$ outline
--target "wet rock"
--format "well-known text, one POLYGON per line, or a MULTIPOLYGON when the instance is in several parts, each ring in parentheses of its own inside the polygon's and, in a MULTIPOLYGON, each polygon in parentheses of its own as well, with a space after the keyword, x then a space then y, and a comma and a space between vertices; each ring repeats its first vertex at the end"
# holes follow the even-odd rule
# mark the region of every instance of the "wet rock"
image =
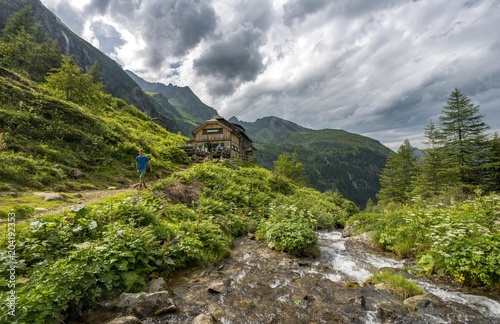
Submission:
POLYGON ((216 281, 211 284, 208 289, 208 292, 214 294, 223 294, 227 292, 227 288, 223 281, 216 281))
POLYGON ((354 235, 356 231, 356 228, 354 227, 355 226, 349 225, 347 227, 346 226, 342 232, 342 237, 350 237, 354 235))
POLYGON ((152 280, 148 283, 148 293, 153 293, 163 291, 168 291, 168 287, 164 279, 165 278, 160 277, 160 278, 152 280))
POLYGON ((307 260, 298 260, 297 263, 299 266, 310 266, 311 264, 311 262, 307 260))
POLYGON ((401 316, 405 314, 405 313, 401 308, 399 305, 392 303, 385 302, 383 303, 377 304, 377 313, 384 324, 385 323, 391 323, 393 322, 401 316))
POLYGON ((119 317, 112 320, 108 322, 105 323, 107 324, 142 324, 142 322, 137 318, 133 316, 126 316, 122 317, 119 317))
MULTIPOLYGON (((444 302, 438 297, 432 294, 423 294, 405 299, 403 303, 406 308, 411 312, 413 316, 417 315, 422 315, 443 316, 449 318, 453 318, 456 314, 453 308, 457 306, 451 304, 453 303, 448 304, 444 302)), ((474 310, 468 310, 461 306, 463 312, 474 314, 474 310)))
POLYGON ((359 295, 361 296, 357 296, 354 298, 354 302, 356 303, 359 303, 363 309, 366 309, 366 297, 363 295, 359 295))
POLYGON ((160 292, 150 293, 122 293, 118 299, 114 301, 114 309, 126 315, 133 315, 140 319, 146 318, 149 316, 158 316, 167 313, 172 313, 177 311, 177 308, 168 291, 161 291, 160 292))
POLYGON ((194 318, 194 320, 190 323, 193 324, 212 324, 216 323, 216 321, 212 315, 204 313, 205 314, 201 314, 194 318))
POLYGON ((367 251, 372 253, 375 252, 379 253, 383 251, 382 250, 381 248, 372 238, 373 233, 371 232, 366 232, 359 235, 350 237, 346 244, 347 247, 363 251, 367 251))

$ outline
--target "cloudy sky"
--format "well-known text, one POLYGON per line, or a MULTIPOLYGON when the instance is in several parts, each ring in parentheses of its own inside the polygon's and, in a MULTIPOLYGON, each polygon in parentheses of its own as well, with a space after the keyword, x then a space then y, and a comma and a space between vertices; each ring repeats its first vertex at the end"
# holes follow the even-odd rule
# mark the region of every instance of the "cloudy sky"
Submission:
POLYGON ((423 148, 423 131, 430 118, 436 123, 450 93, 456 86, 478 106, 492 132, 500 130, 500 0, 376 0, 84 0, 40 0, 73 31, 96 46, 124 67, 148 81, 190 87, 203 102, 214 108, 225 118, 235 116, 241 120, 251 122, 266 116, 277 116, 312 129, 340 129, 374 138, 396 151, 406 138, 414 146, 423 148))

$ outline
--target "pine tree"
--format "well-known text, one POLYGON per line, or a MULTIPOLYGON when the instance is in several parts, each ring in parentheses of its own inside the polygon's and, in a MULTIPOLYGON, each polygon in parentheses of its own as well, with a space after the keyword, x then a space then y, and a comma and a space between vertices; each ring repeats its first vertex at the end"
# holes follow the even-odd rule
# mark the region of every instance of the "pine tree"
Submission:
POLYGON ((424 199, 436 196, 443 192, 446 183, 443 169, 443 159, 444 157, 443 150, 440 139, 441 136, 433 121, 431 119, 424 129, 424 136, 428 139, 422 143, 429 146, 427 148, 422 150, 423 156, 421 160, 417 165, 418 172, 417 170, 413 183, 413 194, 422 196, 424 199))
POLYGON ((381 173, 380 180, 381 188, 377 194, 377 197, 381 203, 385 204, 390 203, 407 203, 411 200, 412 184, 412 179, 416 170, 416 158, 413 153, 413 149, 408 140, 405 140, 396 153, 390 153, 385 166, 381 173))
POLYGON ((36 22, 32 14, 32 9, 30 5, 27 5, 9 17, 2 32, 2 41, 7 42, 11 41, 21 30, 31 34, 31 31, 35 28, 36 22))
POLYGON ((100 66, 99 61, 95 61, 93 65, 90 68, 87 73, 91 78, 93 83, 98 84, 102 84, 102 79, 103 77, 101 72, 100 71, 100 66))
POLYGON ((484 175, 484 166, 487 161, 486 159, 487 153, 486 142, 487 136, 484 132, 489 128, 482 120, 484 116, 479 113, 479 106, 472 103, 470 99, 466 96, 456 87, 452 92, 446 104, 443 108, 440 118, 441 125, 440 132, 443 141, 446 156, 445 165, 451 185, 455 184, 467 192, 481 184, 481 179, 484 175))
POLYGON ((7 20, 6 25, 3 31, 0 46, 0 64, 6 67, 27 73, 30 77, 36 81, 43 81, 45 75, 51 68, 59 66, 60 62, 60 56, 58 44, 56 40, 51 40, 44 31, 41 25, 37 23, 32 15, 31 7, 28 5, 14 14, 7 20))
POLYGON ((489 155, 488 162, 485 166, 486 172, 485 181, 488 191, 500 192, 500 138, 498 133, 494 133, 493 138, 489 142, 489 149, 488 151, 489 155))

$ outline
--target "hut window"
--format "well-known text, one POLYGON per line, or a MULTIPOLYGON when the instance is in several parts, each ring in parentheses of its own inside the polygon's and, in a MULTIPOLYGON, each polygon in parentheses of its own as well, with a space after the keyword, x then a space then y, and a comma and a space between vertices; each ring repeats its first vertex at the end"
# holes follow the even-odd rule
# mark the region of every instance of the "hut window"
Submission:
POLYGON ((203 130, 203 134, 221 134, 223 133, 223 129, 221 128, 207 128, 203 130))

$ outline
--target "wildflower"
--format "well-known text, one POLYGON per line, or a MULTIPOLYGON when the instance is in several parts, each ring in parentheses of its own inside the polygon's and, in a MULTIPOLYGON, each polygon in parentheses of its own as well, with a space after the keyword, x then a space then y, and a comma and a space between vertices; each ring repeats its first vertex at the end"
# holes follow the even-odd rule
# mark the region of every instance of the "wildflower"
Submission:
POLYGON ((42 227, 44 223, 37 220, 38 221, 31 222, 30 225, 36 229, 40 228, 42 227))
POLYGON ((85 207, 84 205, 79 206, 77 205, 73 205, 72 207, 71 205, 69 209, 74 212, 76 213, 85 207))
POLYGON ((75 243, 75 247, 78 249, 86 249, 91 247, 91 243, 89 242, 82 242, 84 243, 76 244, 75 243))
POLYGON ((89 225, 90 226, 88 226, 90 230, 94 230, 93 229, 97 228, 97 224, 96 221, 92 221, 89 225))

